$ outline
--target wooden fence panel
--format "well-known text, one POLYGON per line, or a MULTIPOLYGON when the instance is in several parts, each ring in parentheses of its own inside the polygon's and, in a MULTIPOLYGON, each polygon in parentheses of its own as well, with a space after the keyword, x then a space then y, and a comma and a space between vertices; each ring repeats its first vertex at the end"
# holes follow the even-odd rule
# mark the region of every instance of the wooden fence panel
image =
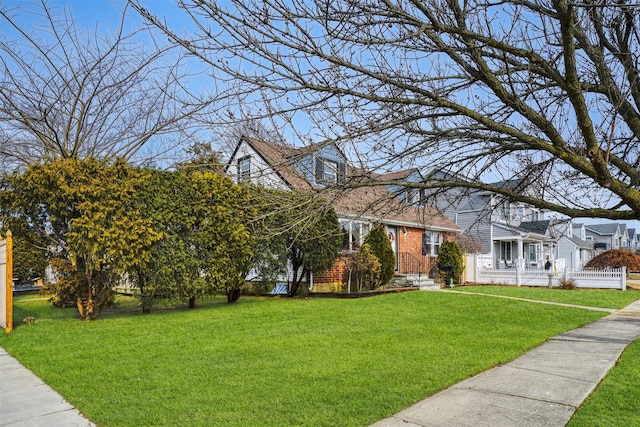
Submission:
POLYGON ((13 288, 12 284, 13 280, 12 258, 12 235, 9 230, 5 239, 0 242, 0 327, 4 328, 6 333, 10 333, 13 328, 13 308, 12 304, 13 288))

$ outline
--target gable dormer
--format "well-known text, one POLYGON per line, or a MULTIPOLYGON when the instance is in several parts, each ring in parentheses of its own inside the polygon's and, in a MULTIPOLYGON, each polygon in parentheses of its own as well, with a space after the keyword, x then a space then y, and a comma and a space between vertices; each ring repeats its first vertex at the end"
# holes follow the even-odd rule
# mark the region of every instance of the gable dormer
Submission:
POLYGON ((425 191, 421 189, 408 186, 400 185, 401 182, 414 183, 418 184, 424 182, 424 178, 417 168, 413 168, 379 175, 378 179, 382 181, 394 181, 399 183, 397 184, 388 184, 384 186, 393 194, 408 205, 413 206, 424 206, 425 202, 425 191))
POLYGON ((298 150, 292 155, 288 159, 291 165, 314 187, 325 187, 333 185, 342 184, 346 182, 347 163, 344 155, 334 144, 324 145, 325 144, 303 148, 298 150))

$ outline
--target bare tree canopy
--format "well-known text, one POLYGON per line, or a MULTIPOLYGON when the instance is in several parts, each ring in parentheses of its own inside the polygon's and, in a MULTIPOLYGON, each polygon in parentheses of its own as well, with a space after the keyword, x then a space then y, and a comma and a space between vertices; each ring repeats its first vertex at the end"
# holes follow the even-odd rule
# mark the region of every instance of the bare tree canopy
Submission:
POLYGON ((597 217, 621 220, 640 218, 640 79, 640 10, 634 0, 593 1, 541 0, 466 1, 446 0, 232 0, 228 2, 185 0, 179 2, 198 28, 185 36, 153 14, 152 2, 144 10, 138 2, 137 9, 164 32, 210 65, 217 81, 228 82, 228 95, 252 107, 255 117, 278 114, 282 123, 298 126, 306 120, 313 122, 312 132, 323 132, 326 140, 353 143, 367 165, 384 169, 431 166, 448 173, 448 179, 427 179, 423 187, 435 188, 458 186, 495 191, 514 201, 526 202, 574 217, 597 217), (520 186, 494 186, 484 183, 515 178, 520 186))
POLYGON ((117 157, 144 160, 170 149, 191 136, 196 120, 185 121, 203 111, 207 106, 188 93, 184 85, 190 75, 180 48, 165 39, 159 44, 146 29, 129 29, 128 16, 137 17, 130 8, 124 7, 119 22, 111 29, 95 29, 91 32, 77 26, 69 8, 57 9, 43 1, 20 6, 0 4, 0 156, 5 163, 22 164, 47 159, 93 157, 111 159, 117 157))

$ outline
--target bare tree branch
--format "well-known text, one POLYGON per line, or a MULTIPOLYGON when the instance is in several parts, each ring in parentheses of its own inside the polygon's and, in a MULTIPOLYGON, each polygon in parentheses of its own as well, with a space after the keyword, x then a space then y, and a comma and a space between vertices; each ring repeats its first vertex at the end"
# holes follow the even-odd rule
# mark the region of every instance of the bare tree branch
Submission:
MULTIPOLYGON (((335 142, 359 160, 362 166, 384 172, 403 167, 416 167, 425 172, 434 168, 461 179, 434 180, 406 185, 426 189, 461 187, 493 191, 511 200, 525 202, 574 217, 600 217, 620 220, 640 218, 640 9, 630 0, 571 2, 567 0, 506 0, 497 2, 441 0, 343 0, 234 0, 224 3, 202 0, 182 0, 178 3, 198 29, 183 36, 136 0, 131 3, 147 20, 211 67, 211 74, 227 88, 219 93, 222 98, 238 100, 252 119, 274 117, 293 129, 305 127, 315 141, 335 142), (519 179, 526 185, 515 188, 488 184, 504 179, 519 179)), ((385 184, 374 179, 357 185, 385 184)))
POLYGON ((24 164, 43 159, 95 157, 109 159, 120 157, 142 161, 163 153, 193 136, 199 123, 195 118, 210 106, 186 90, 186 82, 190 76, 183 52, 173 44, 158 42, 151 33, 142 29, 126 31, 128 10, 125 6, 117 27, 107 34, 95 28, 93 35, 78 27, 67 8, 60 15, 43 0, 37 5, 0 8, 0 22, 4 28, 0 39, 0 155, 5 162, 24 164), (32 14, 35 24, 29 28, 23 27, 18 19, 26 13, 32 14), (143 155, 142 147, 148 148, 143 155))

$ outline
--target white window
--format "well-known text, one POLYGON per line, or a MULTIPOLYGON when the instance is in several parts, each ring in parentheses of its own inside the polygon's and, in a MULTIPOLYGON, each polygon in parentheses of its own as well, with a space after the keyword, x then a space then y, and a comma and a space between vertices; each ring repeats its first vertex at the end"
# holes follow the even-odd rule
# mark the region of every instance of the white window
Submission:
POLYGON ((511 219, 511 214, 510 203, 508 202, 504 202, 500 205, 499 210, 499 216, 501 220, 507 221, 511 219))
POLYGON ((500 259, 506 262, 510 262, 512 259, 512 242, 510 241, 501 241, 500 244, 500 259))
POLYGON ((251 177, 251 164, 249 155, 238 159, 238 182, 249 182, 251 177))
POLYGON ((346 166, 344 163, 320 157, 316 157, 315 166, 315 174, 316 182, 322 184, 341 184, 345 182, 345 176, 346 166))
POLYGON ((328 183, 336 183, 338 174, 338 166, 336 162, 326 160, 323 162, 324 166, 324 171, 322 179, 328 183))
POLYGON ((411 189, 406 191, 406 203, 410 205, 419 204, 421 200, 421 192, 415 189, 411 189))
POLYGON ((369 233, 370 229, 370 224, 351 221, 343 221, 345 220, 341 221, 340 220, 341 226, 344 230, 348 240, 347 240, 345 245, 345 249, 352 250, 356 250, 361 247, 367 234, 369 233))
POLYGON ((369 223, 362 223, 361 226, 361 244, 364 243, 364 238, 369 234, 371 227, 369 223))
POLYGON ((537 244, 529 244, 529 261, 532 262, 536 262, 538 259, 539 249, 539 245, 537 244))
POLYGON ((539 219, 539 211, 531 209, 531 221, 538 221, 539 219))
POLYGON ((438 255, 441 242, 441 234, 432 232, 424 232, 422 236, 422 252, 423 256, 438 255))

